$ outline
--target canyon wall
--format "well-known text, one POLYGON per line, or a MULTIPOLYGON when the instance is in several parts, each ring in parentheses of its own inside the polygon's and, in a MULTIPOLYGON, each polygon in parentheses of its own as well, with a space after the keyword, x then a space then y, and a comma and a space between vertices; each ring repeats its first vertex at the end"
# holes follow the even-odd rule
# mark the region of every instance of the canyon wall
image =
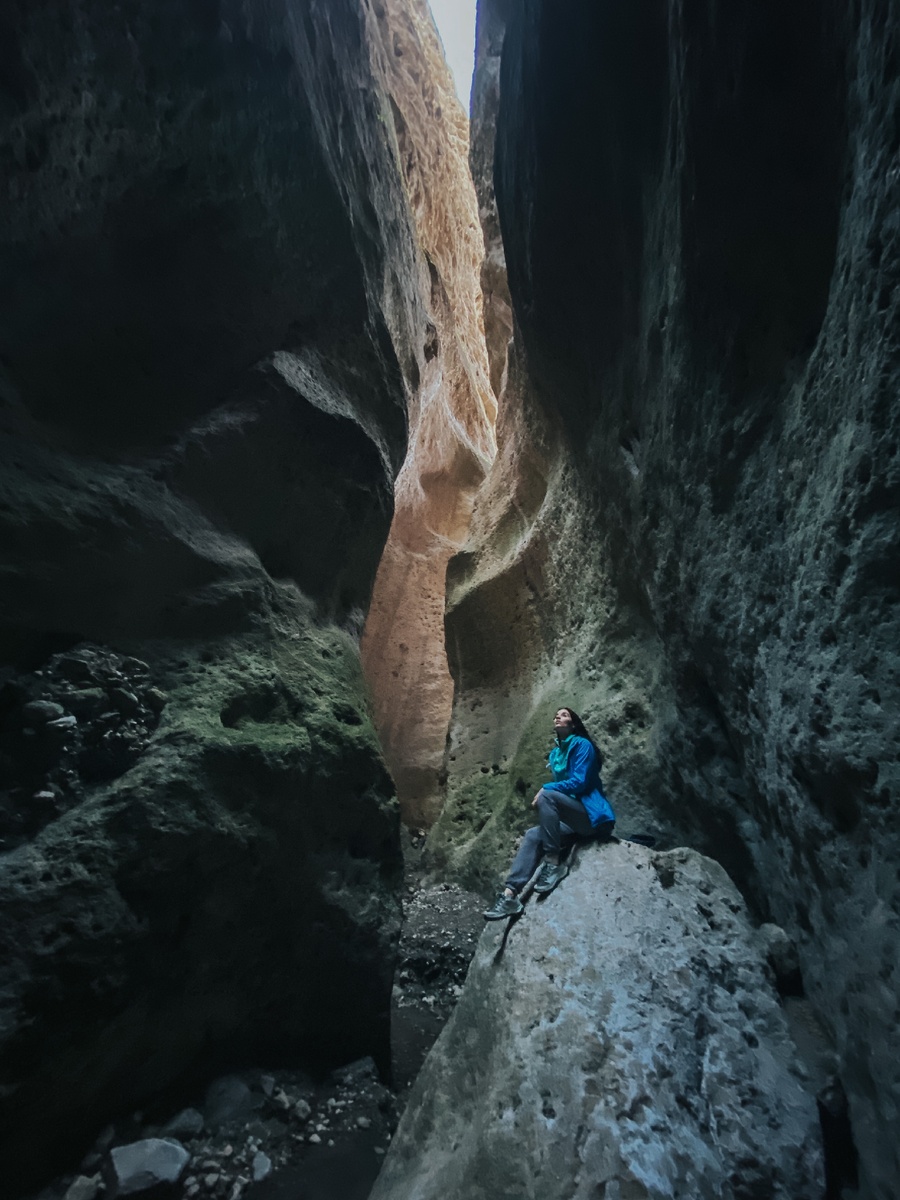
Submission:
MULTIPOLYGON (((598 5, 587 0, 482 2, 474 147, 490 138, 499 42, 503 43, 493 175, 517 331, 501 371, 516 409, 501 402, 497 461, 476 504, 471 537, 448 572, 447 646, 455 685, 447 805, 430 841, 437 863, 483 886, 492 883, 540 781, 555 707, 570 703, 582 714, 606 756, 604 779, 624 832, 639 830, 695 844, 725 865, 757 914, 785 926, 799 947, 803 986, 831 1040, 836 1095, 846 1092, 862 1194, 889 1200, 900 1180, 896 1145, 900 920, 897 861, 900 480, 898 226, 898 17, 890 5, 862 3, 598 5)), ((484 150, 476 174, 483 215, 491 202, 484 150)), ((501 362, 506 335, 488 325, 493 364, 501 362)))
POLYGON ((474 496, 493 458, 496 402, 491 386, 485 343, 480 273, 484 253, 477 204, 468 165, 469 123, 457 97, 426 0, 381 0, 379 31, 398 153, 422 258, 421 294, 430 298, 429 340, 420 383, 410 406, 409 450, 396 484, 394 520, 378 573, 362 643, 363 665, 373 693, 375 719, 387 762, 396 783, 403 821, 413 827, 429 827, 438 816, 443 801, 446 739, 454 690, 443 647, 446 564, 468 534, 474 496))
MULTIPOLYGON (((122 5, 22 3, 3 8, 0 148, 8 197, 0 239, 0 551, 0 904, 0 1143, 7 1187, 31 1187, 78 1152, 110 1116, 198 1084, 210 1071, 268 1059, 322 1066, 371 1053, 385 1066, 400 866, 398 808, 369 714, 357 643, 392 514, 393 484, 437 357, 448 372, 468 369, 453 337, 435 354, 434 288, 400 158, 382 6, 355 0, 200 0, 122 5)), ((432 67, 415 41, 402 43, 405 71, 426 73, 432 67)), ((452 121, 431 147, 435 155, 451 153, 452 121)), ((393 4, 392 13, 420 22, 421 6, 393 4)))

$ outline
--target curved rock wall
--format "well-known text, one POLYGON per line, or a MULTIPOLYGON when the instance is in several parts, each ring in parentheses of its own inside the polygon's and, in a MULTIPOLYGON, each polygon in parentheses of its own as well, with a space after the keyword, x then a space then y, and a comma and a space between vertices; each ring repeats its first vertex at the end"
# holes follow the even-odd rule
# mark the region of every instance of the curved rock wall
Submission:
POLYGON ((413 827, 428 827, 438 815, 443 801, 446 739, 452 703, 452 686, 444 646, 445 573, 448 561, 467 536, 474 496, 493 458, 496 400, 491 388, 485 342, 480 274, 484 251, 468 160, 468 121, 458 101, 433 22, 424 0, 384 0, 376 7, 384 76, 391 97, 392 131, 421 251, 421 290, 429 300, 429 323, 421 377, 410 407, 409 451, 396 483, 394 519, 377 578, 362 645, 363 664, 373 692, 376 723, 398 793, 403 820, 413 827))
POLYGON ((371 1052, 387 1065, 390 985, 398 922, 399 816, 369 714, 356 643, 391 518, 393 477, 406 455, 407 404, 416 404, 428 368, 434 304, 391 129, 394 117, 379 53, 382 14, 357 0, 163 3, 125 5, 14 3, 3 8, 0 148, 9 198, 0 239, 0 424, 0 605, 0 892, 3 906, 0 1029, 0 1155, 8 1188, 32 1186, 85 1144, 111 1115, 224 1066, 268 1059, 330 1063, 371 1052))
MULTIPOLYGON (((477 505, 471 540, 450 567, 448 646, 457 689, 451 733, 448 804, 431 841, 439 860, 485 884, 505 854, 541 770, 553 708, 571 702, 585 717, 608 758, 605 779, 623 827, 691 840, 724 863, 760 916, 785 925, 799 942, 804 985, 831 1037, 859 1154, 862 1193, 884 1199, 896 1193, 900 1167, 889 1131, 897 1120, 896 971, 900 914, 896 867, 898 575, 898 324, 897 19, 884 4, 609 5, 527 0, 512 13, 505 33, 495 178, 518 333, 511 374, 522 394, 522 417, 498 431, 499 459, 477 505)), ((504 6, 482 5, 502 21, 504 6)))

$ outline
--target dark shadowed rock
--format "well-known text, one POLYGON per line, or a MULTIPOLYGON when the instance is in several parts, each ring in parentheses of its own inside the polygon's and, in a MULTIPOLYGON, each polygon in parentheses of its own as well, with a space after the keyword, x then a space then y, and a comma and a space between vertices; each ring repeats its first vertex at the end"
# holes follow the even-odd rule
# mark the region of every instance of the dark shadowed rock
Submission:
POLYGON ((180 1139, 186 1139, 198 1136, 204 1130, 204 1116, 200 1111, 194 1108, 186 1108, 166 1123, 163 1130, 164 1136, 180 1139))
POLYGON ((257 1108, 262 1106, 262 1096, 256 1096, 242 1079, 230 1076, 215 1081, 208 1089, 205 1098, 203 1116, 207 1125, 212 1129, 244 1120, 257 1108))

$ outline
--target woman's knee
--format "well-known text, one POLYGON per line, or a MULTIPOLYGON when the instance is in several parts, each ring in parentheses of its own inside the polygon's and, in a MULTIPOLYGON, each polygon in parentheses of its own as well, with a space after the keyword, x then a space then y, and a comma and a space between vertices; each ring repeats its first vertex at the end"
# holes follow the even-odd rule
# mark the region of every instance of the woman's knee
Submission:
POLYGON ((557 800, 555 794, 542 788, 537 795, 537 807, 539 812, 543 810, 550 809, 556 810, 557 804, 557 800))

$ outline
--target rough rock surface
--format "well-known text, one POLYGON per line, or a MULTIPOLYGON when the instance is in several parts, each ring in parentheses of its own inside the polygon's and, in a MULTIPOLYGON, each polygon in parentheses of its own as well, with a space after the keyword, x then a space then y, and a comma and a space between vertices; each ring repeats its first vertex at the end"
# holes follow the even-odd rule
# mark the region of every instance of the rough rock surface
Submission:
POLYGON ((642 848, 621 844, 587 848, 573 872, 548 899, 530 905, 503 945, 503 924, 488 926, 475 955, 460 1004, 422 1069, 371 1200, 489 1199, 593 1200, 597 1196, 690 1200, 765 1197, 769 1200, 821 1200, 823 1180, 818 1116, 742 900, 721 867, 689 850, 653 854, 642 848))
POLYGON ((411 827, 429 826, 439 813, 443 798, 445 745, 452 704, 452 682, 443 645, 446 563, 467 536, 474 495, 493 459, 496 400, 491 389, 483 323, 480 271, 484 254, 476 200, 468 165, 468 121, 459 103, 425 0, 382 0, 378 25, 391 101, 392 127, 421 253, 421 293, 429 297, 429 329, 424 368, 410 406, 409 451, 396 483, 394 520, 377 577, 361 648, 364 667, 373 692, 375 719, 387 761, 396 782, 403 820, 411 827))
POLYGON ((324 1067, 364 1053, 389 1063, 388 1026, 400 876, 397 808, 368 711, 356 644, 391 517, 393 478, 406 454, 407 413, 430 361, 432 296, 392 126, 377 7, 359 0, 310 0, 31 4, 14 0, 1 14, 0 156, 8 198, 0 238, 0 702, 4 855, 0 861, 0 1157, 14 1193, 69 1163, 105 1121, 171 1086, 185 1090, 215 1071, 278 1055, 324 1067), (60 679, 66 655, 95 663, 94 678, 60 679))
POLYGON ((190 1158, 188 1151, 177 1140, 170 1138, 149 1138, 133 1143, 113 1148, 110 1157, 112 1167, 114 1194, 127 1195, 151 1189, 163 1184, 175 1184, 181 1176, 190 1158))
MULTIPOLYGON (((899 289, 898 22, 895 8, 878 3, 597 5, 587 0, 529 0, 512 7, 487 0, 481 6, 505 27, 494 176, 517 330, 509 371, 522 398, 519 418, 498 428, 499 458, 477 504, 470 541, 448 570, 448 654, 457 685, 450 741, 448 802, 433 839, 438 858, 468 881, 487 881, 541 774, 550 713, 569 702, 585 716, 608 760, 604 777, 623 826, 689 840, 722 861, 762 918, 779 924, 798 945, 801 984, 833 1042, 851 1119, 843 1132, 847 1160, 858 1150, 861 1194, 890 1200, 900 1185, 897 1151, 900 906, 897 869, 900 529, 899 289)), ((851 1169, 829 1186, 854 1183, 851 1169)))

